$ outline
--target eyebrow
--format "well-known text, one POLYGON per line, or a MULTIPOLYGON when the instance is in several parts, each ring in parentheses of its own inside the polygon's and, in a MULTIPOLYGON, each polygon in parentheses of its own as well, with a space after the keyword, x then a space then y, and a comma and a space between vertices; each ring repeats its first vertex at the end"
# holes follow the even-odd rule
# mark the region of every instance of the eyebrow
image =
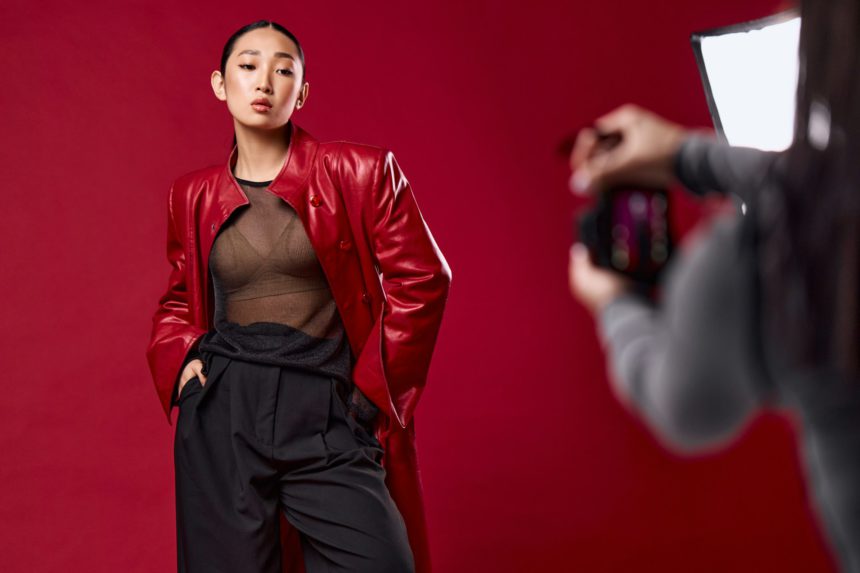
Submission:
MULTIPOLYGON (((245 54, 256 55, 260 55, 260 51, 255 49, 247 49, 238 53, 237 56, 245 54)), ((286 52, 275 52, 274 55, 276 57, 283 58, 287 58, 295 60, 294 56, 286 52)))

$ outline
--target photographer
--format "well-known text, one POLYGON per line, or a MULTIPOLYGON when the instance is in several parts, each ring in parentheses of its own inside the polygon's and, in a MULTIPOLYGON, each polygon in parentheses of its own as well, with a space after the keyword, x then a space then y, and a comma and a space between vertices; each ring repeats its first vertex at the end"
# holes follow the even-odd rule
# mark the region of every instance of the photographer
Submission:
POLYGON ((730 147, 634 106, 625 106, 595 121, 596 130, 582 131, 571 156, 573 186, 582 192, 597 193, 619 183, 661 187, 677 180, 698 195, 710 191, 737 193, 748 206, 747 215, 721 218, 689 250, 673 258, 664 278, 661 301, 657 304, 637 293, 622 274, 595 266, 583 244, 571 248, 569 275, 571 292, 595 314, 611 366, 614 391, 674 448, 689 451, 718 446, 737 434, 752 413, 769 402, 791 405, 801 414, 803 454, 817 508, 845 571, 860 571, 860 305, 860 170, 856 167, 860 149, 860 76, 858 72, 860 0, 801 3, 800 75, 794 143, 782 154, 730 147), (598 133, 619 135, 620 143, 608 151, 601 149, 598 133))

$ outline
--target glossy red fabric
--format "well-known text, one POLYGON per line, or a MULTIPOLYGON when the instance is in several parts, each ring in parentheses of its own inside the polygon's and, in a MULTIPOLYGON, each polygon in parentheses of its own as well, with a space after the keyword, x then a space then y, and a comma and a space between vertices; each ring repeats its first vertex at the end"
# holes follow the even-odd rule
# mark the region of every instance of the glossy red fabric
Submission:
MULTIPOLYGON (((289 131, 290 143, 285 164, 268 189, 288 202, 300 217, 330 285, 356 360, 352 375, 357 386, 382 410, 375 432, 385 450, 386 483, 405 520, 418 572, 431 571, 420 478, 414 439, 414 411, 423 390, 449 290, 451 271, 422 216, 409 185, 390 150, 346 142, 322 143, 291 122, 289 131)), ((166 291, 158 304, 146 353, 158 396, 171 424, 171 397, 185 357, 213 325, 214 301, 208 266, 209 253, 217 233, 234 209, 249 202, 232 173, 238 148, 234 147, 226 163, 194 171, 175 179, 168 195, 167 257, 172 266, 166 291)), ((295 530, 284 520, 284 572, 295 573, 301 570, 300 548, 295 530)))

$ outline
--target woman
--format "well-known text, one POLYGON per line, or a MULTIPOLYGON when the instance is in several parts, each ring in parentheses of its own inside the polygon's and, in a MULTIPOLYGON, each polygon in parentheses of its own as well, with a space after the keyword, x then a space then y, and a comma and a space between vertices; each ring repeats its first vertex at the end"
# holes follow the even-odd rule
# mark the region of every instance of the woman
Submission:
POLYGON ((803 444, 811 485, 824 524, 845 571, 860 571, 860 314, 858 310, 860 252, 860 172, 856 167, 860 149, 860 42, 860 0, 803 1, 795 142, 782 154, 726 146, 630 105, 597 120, 598 130, 621 135, 621 144, 606 153, 598 153, 599 139, 593 129, 581 133, 572 155, 573 185, 589 192, 618 182, 663 185, 677 179, 698 194, 711 190, 739 193, 749 207, 746 217, 722 220, 668 271, 662 303, 655 305, 635 294, 621 276, 594 267, 581 244, 571 250, 569 276, 572 293, 596 314, 612 367, 614 389, 629 406, 639 413, 672 445, 686 450, 712 447, 734 437, 755 409, 775 400, 795 406, 803 417, 803 444))
POLYGON ((179 405, 175 447, 179 571, 277 572, 302 570, 302 555, 306 571, 430 571, 414 441, 414 409, 423 388, 449 288, 451 272, 422 217, 408 183, 390 151, 344 142, 320 143, 291 121, 292 114, 306 104, 309 92, 301 46, 293 34, 275 22, 259 21, 239 29, 225 44, 220 70, 212 73, 212 88, 233 114, 235 143, 226 164, 198 170, 177 178, 170 189, 167 254, 173 270, 156 312, 146 355, 169 422, 172 404, 179 405))

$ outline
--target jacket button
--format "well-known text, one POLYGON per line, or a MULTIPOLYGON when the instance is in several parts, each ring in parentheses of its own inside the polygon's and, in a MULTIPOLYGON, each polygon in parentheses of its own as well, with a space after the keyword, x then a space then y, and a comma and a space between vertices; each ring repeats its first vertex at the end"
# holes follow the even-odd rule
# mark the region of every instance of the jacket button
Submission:
POLYGON ((351 247, 351 242, 348 240, 340 240, 338 244, 338 247, 342 250, 349 250, 351 247))
POLYGON ((370 302, 370 297, 367 292, 363 292, 362 295, 362 302, 366 304, 369 304, 370 302))
POLYGON ((321 199, 318 195, 314 195, 310 197, 310 202, 313 207, 319 207, 322 203, 321 199))
POLYGON ((215 229, 215 225, 213 222, 211 225, 211 230, 214 231, 215 229))

